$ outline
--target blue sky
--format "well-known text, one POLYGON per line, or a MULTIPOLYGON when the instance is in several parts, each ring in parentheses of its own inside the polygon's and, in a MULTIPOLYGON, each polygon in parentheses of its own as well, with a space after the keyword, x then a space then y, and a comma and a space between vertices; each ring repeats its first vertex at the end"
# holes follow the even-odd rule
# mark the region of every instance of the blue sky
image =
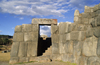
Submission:
MULTIPOLYGON (((100 3, 100 0, 0 0, 0 36, 1 34, 8 35, 12 35, 14 34, 14 30, 15 26, 25 24, 31 24, 32 18, 42 18, 57 19, 59 24, 59 22, 73 22, 74 14, 74 12, 77 8, 80 12, 80 13, 84 12, 84 6, 87 5, 85 6, 89 6, 91 7, 100 3)), ((48 36, 49 31, 47 30, 50 30, 50 27, 46 26, 42 27, 41 28, 41 34, 47 34, 48 36)))

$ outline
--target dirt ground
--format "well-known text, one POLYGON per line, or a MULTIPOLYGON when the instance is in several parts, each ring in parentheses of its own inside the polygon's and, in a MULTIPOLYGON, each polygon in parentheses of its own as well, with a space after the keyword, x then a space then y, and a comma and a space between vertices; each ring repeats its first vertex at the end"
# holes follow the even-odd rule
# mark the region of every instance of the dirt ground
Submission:
MULTIPOLYGON (((76 65, 76 64, 65 62, 55 61, 51 61, 53 62, 45 62, 41 63, 39 62, 29 63, 25 63, 19 64, 21 63, 17 64, 11 64, 14 65, 76 65)), ((7 62, 0 62, 0 65, 11 65, 7 62)))

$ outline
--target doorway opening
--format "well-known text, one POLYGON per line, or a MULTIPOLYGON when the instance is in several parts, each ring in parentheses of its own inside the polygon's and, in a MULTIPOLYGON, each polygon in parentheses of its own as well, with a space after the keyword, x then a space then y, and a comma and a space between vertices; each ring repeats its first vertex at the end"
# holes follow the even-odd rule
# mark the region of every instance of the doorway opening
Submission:
POLYGON ((38 43, 37 52, 37 56, 42 56, 43 54, 44 52, 45 54, 46 49, 47 51, 49 47, 50 49, 51 44, 52 46, 51 39, 51 25, 39 25, 39 32, 38 43))

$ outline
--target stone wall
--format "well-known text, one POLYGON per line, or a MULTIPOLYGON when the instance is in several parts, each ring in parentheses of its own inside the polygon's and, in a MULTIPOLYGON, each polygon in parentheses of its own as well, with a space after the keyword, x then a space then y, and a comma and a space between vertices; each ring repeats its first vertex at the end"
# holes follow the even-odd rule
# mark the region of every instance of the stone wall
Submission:
POLYGON ((85 6, 85 8, 84 13, 79 13, 79 11, 77 10, 75 11, 74 16, 74 23, 68 22, 60 22, 58 26, 57 25, 57 20, 55 19, 32 19, 32 24, 24 24, 20 26, 16 26, 15 29, 14 37, 13 39, 13 43, 11 51, 11 56, 10 63, 21 62, 26 62, 30 61, 31 58, 37 56, 37 52, 38 38, 39 37, 38 35, 39 25, 43 25, 48 24, 46 25, 51 25, 51 30, 52 48, 52 52, 51 59, 54 60, 61 60, 66 62, 68 61, 73 63, 77 63, 77 65, 100 65, 100 4, 99 4, 92 7, 85 6))
POLYGON ((59 25, 59 48, 60 60, 67 62, 67 61, 75 63, 77 63, 77 65, 100 65, 100 57, 99 59, 100 55, 100 19, 99 21, 100 17, 100 4, 97 5, 93 7, 91 7, 85 6, 85 8, 84 13, 79 13, 79 11, 77 10, 75 11, 74 16, 74 23, 68 22, 60 22, 59 25))

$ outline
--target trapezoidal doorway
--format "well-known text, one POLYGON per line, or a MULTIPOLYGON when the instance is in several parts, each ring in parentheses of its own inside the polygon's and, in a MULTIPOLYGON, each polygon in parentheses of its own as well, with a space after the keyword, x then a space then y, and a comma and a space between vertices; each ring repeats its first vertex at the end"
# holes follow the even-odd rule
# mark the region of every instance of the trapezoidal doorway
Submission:
POLYGON ((51 25, 39 25, 39 32, 38 43, 37 52, 37 56, 43 56, 50 55, 52 52, 52 48, 51 35, 51 25))

